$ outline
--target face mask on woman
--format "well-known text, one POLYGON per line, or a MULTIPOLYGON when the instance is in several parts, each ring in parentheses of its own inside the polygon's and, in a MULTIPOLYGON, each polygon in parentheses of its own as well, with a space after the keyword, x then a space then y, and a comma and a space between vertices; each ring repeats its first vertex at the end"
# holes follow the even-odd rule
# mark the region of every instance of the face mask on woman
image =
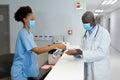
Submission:
POLYGON ((35 26, 35 20, 30 20, 29 25, 30 28, 34 28, 35 26))

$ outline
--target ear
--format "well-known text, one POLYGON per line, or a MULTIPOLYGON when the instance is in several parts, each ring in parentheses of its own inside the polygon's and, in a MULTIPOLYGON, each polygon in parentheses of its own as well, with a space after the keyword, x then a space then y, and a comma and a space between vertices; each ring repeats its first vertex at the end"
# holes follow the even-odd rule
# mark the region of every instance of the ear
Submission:
POLYGON ((94 17, 92 21, 95 22, 95 18, 94 17))
POLYGON ((90 25, 94 27, 96 24, 95 20, 94 22, 90 23, 92 24, 90 25))
POLYGON ((23 18, 23 22, 24 24, 28 24, 28 20, 25 18, 23 18))
POLYGON ((94 28, 95 24, 95 19, 93 18, 90 23, 92 27, 93 26, 94 28))
POLYGON ((24 17, 23 20, 24 24, 26 21, 26 19, 24 17))

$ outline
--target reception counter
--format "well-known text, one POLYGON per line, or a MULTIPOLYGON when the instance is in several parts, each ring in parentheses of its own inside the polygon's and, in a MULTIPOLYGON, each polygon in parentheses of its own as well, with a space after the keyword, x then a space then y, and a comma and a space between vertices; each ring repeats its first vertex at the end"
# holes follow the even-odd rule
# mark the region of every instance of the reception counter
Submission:
POLYGON ((75 58, 74 56, 70 56, 64 53, 63 55, 56 64, 50 72, 46 77, 44 80, 84 80, 84 64, 83 60, 79 58, 75 58))

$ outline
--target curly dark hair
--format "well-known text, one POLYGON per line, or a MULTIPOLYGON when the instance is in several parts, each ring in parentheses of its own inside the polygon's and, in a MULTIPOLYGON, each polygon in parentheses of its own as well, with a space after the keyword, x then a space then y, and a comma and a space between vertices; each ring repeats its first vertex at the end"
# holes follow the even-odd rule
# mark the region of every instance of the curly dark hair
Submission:
POLYGON ((23 20, 23 18, 26 18, 30 12, 31 13, 32 13, 32 9, 28 6, 23 6, 19 8, 14 15, 15 20, 19 22, 20 21, 24 23, 23 20))

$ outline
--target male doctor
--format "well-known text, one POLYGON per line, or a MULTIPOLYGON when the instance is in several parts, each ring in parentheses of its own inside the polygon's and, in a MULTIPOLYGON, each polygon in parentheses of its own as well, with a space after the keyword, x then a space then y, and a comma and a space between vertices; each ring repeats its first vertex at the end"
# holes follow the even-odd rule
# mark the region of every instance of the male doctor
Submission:
POLYGON ((83 37, 83 39, 81 43, 81 47, 80 49, 72 50, 68 50, 66 53, 66 54, 71 55, 79 55, 83 56, 84 62, 84 80, 110 80, 110 70, 109 53, 109 49, 110 43, 111 41, 110 36, 107 30, 99 25, 100 24, 96 24, 95 18, 92 12, 88 11, 84 13, 82 17, 83 26, 86 31, 83 37))

